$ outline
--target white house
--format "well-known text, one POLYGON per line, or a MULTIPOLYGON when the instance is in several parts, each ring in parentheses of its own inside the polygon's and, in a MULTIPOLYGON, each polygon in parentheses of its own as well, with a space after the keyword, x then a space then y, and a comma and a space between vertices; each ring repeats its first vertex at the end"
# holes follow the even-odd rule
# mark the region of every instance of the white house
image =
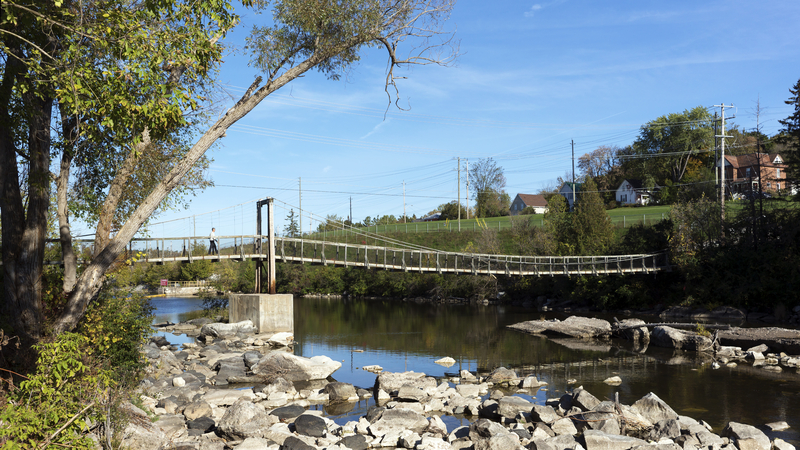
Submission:
POLYGON ((569 210, 573 210, 574 203, 573 192, 573 184, 576 197, 580 190, 582 183, 564 182, 560 188, 558 192, 560 195, 564 196, 569 206, 569 210))
POLYGON ((647 205, 650 201, 652 191, 656 191, 660 189, 660 186, 656 184, 651 191, 645 188, 641 180, 633 179, 625 179, 621 184, 616 191, 616 201, 622 204, 628 204, 647 205))
POLYGON ((543 195, 523 194, 517 194, 510 207, 510 215, 517 215, 527 207, 532 207, 535 214, 544 214, 547 209, 547 202, 543 195))

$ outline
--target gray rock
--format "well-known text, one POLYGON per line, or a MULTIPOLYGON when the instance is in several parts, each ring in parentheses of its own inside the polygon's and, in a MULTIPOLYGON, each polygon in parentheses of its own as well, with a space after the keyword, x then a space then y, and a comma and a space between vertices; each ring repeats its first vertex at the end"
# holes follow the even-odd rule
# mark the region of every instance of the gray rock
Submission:
POLYGON ((789 429, 790 427, 787 422, 783 421, 778 421, 780 422, 773 422, 765 424, 765 427, 769 428, 770 431, 783 431, 789 429))
POLYGON ((123 431, 122 436, 122 443, 124 448, 128 448, 134 450, 159 450, 166 439, 165 433, 153 423, 149 419, 146 413, 137 407, 129 403, 123 403, 120 408, 128 417, 128 422, 123 431))
POLYGON ((656 423, 661 420, 670 419, 678 420, 678 414, 667 404, 655 394, 651 392, 646 395, 634 403, 631 407, 642 416, 651 423, 656 423))
POLYGON ((517 374, 513 370, 503 367, 499 367, 491 372, 486 381, 497 384, 499 383, 516 381, 518 378, 517 374))
POLYGON ((183 414, 188 420, 193 420, 202 417, 207 416, 211 416, 212 412, 211 406, 207 402, 203 401, 199 401, 188 404, 184 409, 183 414))
POLYGON ((358 396, 355 387, 351 384, 340 382, 333 382, 326 385, 323 389, 324 393, 328 394, 330 403, 354 401, 358 401, 358 396))
POLYGON ((586 429, 586 428, 610 434, 616 435, 620 434, 620 428, 615 409, 610 402, 602 402, 595 410, 586 412, 577 417, 581 419, 576 424, 576 428, 586 429))
POLYGON ((419 402, 427 396, 422 388, 408 384, 407 384, 400 387, 397 394, 397 400, 404 402, 419 402))
POLYGON ((505 450, 514 449, 520 446, 519 436, 513 433, 506 432, 506 433, 479 440, 474 442, 474 450, 505 450))
POLYGON ((297 405, 287 405, 289 406, 280 407, 272 410, 269 414, 277 417, 279 421, 283 422, 292 420, 296 418, 305 412, 305 408, 301 406, 297 405))
POLYGON ((572 420, 568 418, 561 418, 553 423, 550 427, 557 435, 575 435, 578 431, 574 424, 572 420))
POLYGON ((742 446, 747 445, 749 449, 770 450, 771 446, 769 438, 760 430, 754 426, 733 422, 729 422, 723 431, 721 436, 731 438, 740 450, 745 450, 742 446))
POLYGON ((287 436, 280 448, 282 450, 318 450, 313 446, 308 444, 299 438, 294 436, 287 436))
POLYGON ((759 344, 761 345, 754 346, 745 350, 748 352, 753 352, 764 353, 768 351, 769 347, 765 344, 759 344))
POLYGON ((573 390, 572 403, 573 406, 578 406, 581 410, 586 411, 592 410, 600 404, 600 402, 597 398, 587 391, 580 387, 573 390))
POLYGON ((391 430, 408 430, 420 434, 428 427, 428 422, 423 415, 411 410, 403 408, 393 408, 382 412, 377 420, 374 421, 370 420, 369 432, 375 436, 383 436, 391 430))
POLYGON ((196 419, 188 421, 187 424, 188 429, 193 430, 200 430, 204 433, 211 431, 215 426, 215 422, 213 418, 209 417, 201 417, 196 419))
POLYGON ((185 419, 185 417, 181 415, 169 414, 158 416, 155 425, 163 431, 167 440, 173 441, 181 439, 187 435, 187 429, 185 419))
POLYGON ((314 437, 324 437, 327 433, 327 425, 324 419, 318 416, 310 414, 303 414, 296 418, 294 423, 297 433, 302 435, 314 437))
POLYGON ((778 438, 774 439, 772 444, 773 446, 773 450, 795 450, 795 446, 787 442, 782 440, 782 439, 778 438))
POLYGON ((263 356, 263 354, 257 351, 249 351, 244 353, 243 360, 247 368, 252 368, 263 356))
POLYGON ((584 317, 572 316, 562 321, 555 320, 551 321, 528 321, 508 326, 510 328, 533 334, 546 334, 564 336, 578 338, 589 338, 608 337, 611 332, 611 327, 610 323, 604 320, 584 317))
POLYGON ((712 342, 710 338, 692 332, 679 330, 668 326, 658 326, 653 329, 651 336, 651 344, 660 347, 679 349, 693 351, 712 351, 712 342))
POLYGON ((270 426, 277 422, 277 417, 268 415, 262 407, 248 401, 240 400, 226 410, 217 427, 217 434, 228 439, 241 440, 252 437, 256 437, 267 438, 266 432, 270 426))
POLYGON ((632 437, 608 434, 595 430, 586 430, 583 435, 586 446, 586 450, 626 450, 643 445, 647 445, 646 441, 632 437))
POLYGON ((640 319, 625 319, 620 322, 612 323, 612 330, 614 335, 639 343, 645 344, 650 342, 650 332, 647 326, 643 326, 632 328, 626 328, 638 325, 644 325, 647 323, 640 319))
POLYGON ((572 434, 562 434, 564 435, 559 435, 553 438, 548 441, 556 450, 584 450, 584 448, 572 434))
POLYGON ((655 423, 650 435, 650 440, 658 442, 663 439, 673 439, 681 435, 681 427, 679 423, 676 419, 664 419, 655 423))
POLYGON ((509 431, 504 427, 498 423, 484 418, 485 419, 480 419, 472 423, 469 427, 469 436, 474 441, 508 433, 509 431))
POLYGON ((555 450, 555 448, 544 439, 535 438, 530 441, 526 447, 529 450, 555 450))
POLYGON ((339 440, 336 444, 347 448, 353 450, 366 450, 368 447, 368 443, 366 438, 362 435, 349 435, 339 440))
POLYGON ((234 323, 210 323, 202 326, 200 333, 201 337, 211 336, 216 338, 219 337, 235 335, 240 332, 245 333, 253 333, 257 331, 250 320, 245 320, 245 321, 234 323))
POLYGON ((279 375, 289 381, 298 381, 321 380, 325 379, 341 367, 341 363, 337 362, 326 356, 317 356, 310 358, 305 358, 284 352, 276 351, 263 357, 252 369, 253 373, 257 375, 268 376, 275 376, 279 375))
POLYGON ((381 372, 376 378, 373 392, 377 392, 380 390, 390 393, 397 391, 404 385, 409 384, 424 389, 428 387, 436 388, 437 384, 436 379, 423 373, 411 372, 400 372, 396 373, 390 372, 381 372))
POLYGON ((544 405, 533 405, 531 412, 531 416, 533 421, 542 422, 549 425, 556 421, 559 417, 556 413, 552 406, 544 405))
POLYGON ((510 396, 499 399, 499 407, 498 411, 501 416, 506 418, 513 419, 520 413, 530 413, 533 408, 533 404, 530 402, 520 397, 510 396))

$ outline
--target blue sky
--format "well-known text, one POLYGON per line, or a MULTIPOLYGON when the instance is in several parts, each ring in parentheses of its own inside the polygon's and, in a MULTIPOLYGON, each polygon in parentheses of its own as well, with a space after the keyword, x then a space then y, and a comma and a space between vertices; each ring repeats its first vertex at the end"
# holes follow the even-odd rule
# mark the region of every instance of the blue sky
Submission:
MULTIPOLYGON (((154 218, 148 232, 153 236, 206 235, 213 225, 219 235, 254 233, 255 200, 266 197, 276 198, 276 227, 282 231, 287 210, 299 206, 298 179, 302 178, 303 231, 329 214, 348 217, 351 197, 354 220, 390 214, 401 217, 404 209, 403 182, 407 214, 420 216, 457 197, 457 157, 473 162, 491 156, 506 172, 508 194, 535 193, 572 169, 570 141, 575 140, 575 158, 602 145, 628 145, 636 138, 640 126, 656 117, 701 105, 710 108, 721 103, 736 105, 734 123, 744 128, 755 128, 754 106, 760 99, 763 131, 773 135, 780 127, 777 120, 789 116, 789 89, 800 77, 800 47, 796 29, 800 1, 616 1, 610 2, 559 0, 542 2, 469 0, 457 2, 450 23, 460 41, 461 54, 453 67, 418 66, 404 73, 408 78, 399 83, 401 98, 410 111, 388 110, 384 85, 386 58, 379 50, 371 50, 337 82, 314 73, 291 83, 267 99, 229 131, 226 138, 207 155, 215 159, 208 174, 216 185, 193 198, 189 209, 171 212, 154 218)), ((219 78, 231 96, 238 98, 256 75, 243 52, 227 56, 219 78)), ((252 21, 265 19, 245 12, 244 24, 227 37, 230 46, 240 45, 252 21)), ((463 175, 461 198, 467 194, 463 175)))

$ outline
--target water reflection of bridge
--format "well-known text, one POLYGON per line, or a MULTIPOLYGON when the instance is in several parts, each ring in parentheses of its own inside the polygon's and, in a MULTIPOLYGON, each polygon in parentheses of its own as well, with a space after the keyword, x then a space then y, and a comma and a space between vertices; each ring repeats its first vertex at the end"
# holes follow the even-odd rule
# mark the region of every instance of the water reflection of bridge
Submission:
MULTIPOLYGON (((481 275, 528 276, 587 276, 617 274, 649 274, 670 269, 666 252, 647 254, 592 256, 525 256, 469 253, 345 243, 282 237, 274 237, 274 261, 381 270, 442 274, 447 273, 481 275)), ((224 243, 218 255, 194 254, 191 250, 193 241, 206 242, 207 237, 146 238, 133 240, 129 251, 137 256, 136 261, 160 264, 171 262, 189 263, 204 260, 218 261, 225 260, 268 260, 270 255, 267 236, 251 235, 247 236, 219 236, 220 241, 224 243), (176 247, 180 250, 164 250, 168 247, 176 247)))

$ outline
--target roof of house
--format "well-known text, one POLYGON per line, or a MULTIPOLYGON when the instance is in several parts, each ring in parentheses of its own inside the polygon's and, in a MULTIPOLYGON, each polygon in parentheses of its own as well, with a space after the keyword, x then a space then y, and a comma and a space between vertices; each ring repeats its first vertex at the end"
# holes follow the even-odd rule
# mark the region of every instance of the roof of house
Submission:
POLYGON ((761 166, 773 167, 779 164, 783 165, 783 158, 777 153, 768 154, 766 153, 753 153, 755 154, 737 155, 726 155, 725 158, 726 162, 734 168, 741 168, 759 166, 759 160, 761 166))
POLYGON ((574 182, 564 182, 559 190, 560 191, 564 189, 564 187, 568 187, 571 191, 574 183, 575 191, 579 191, 582 185, 582 183, 574 182))
MULTIPOLYGON (((624 184, 626 182, 631 185, 631 187, 635 190, 646 190, 646 188, 643 181, 639 179, 624 179, 620 185, 621 188, 624 184)), ((660 186, 656 183, 653 187, 653 189, 660 189, 660 186)))
POLYGON ((547 207, 547 202, 543 195, 535 194, 517 194, 517 198, 518 196, 526 206, 539 207, 547 207))

